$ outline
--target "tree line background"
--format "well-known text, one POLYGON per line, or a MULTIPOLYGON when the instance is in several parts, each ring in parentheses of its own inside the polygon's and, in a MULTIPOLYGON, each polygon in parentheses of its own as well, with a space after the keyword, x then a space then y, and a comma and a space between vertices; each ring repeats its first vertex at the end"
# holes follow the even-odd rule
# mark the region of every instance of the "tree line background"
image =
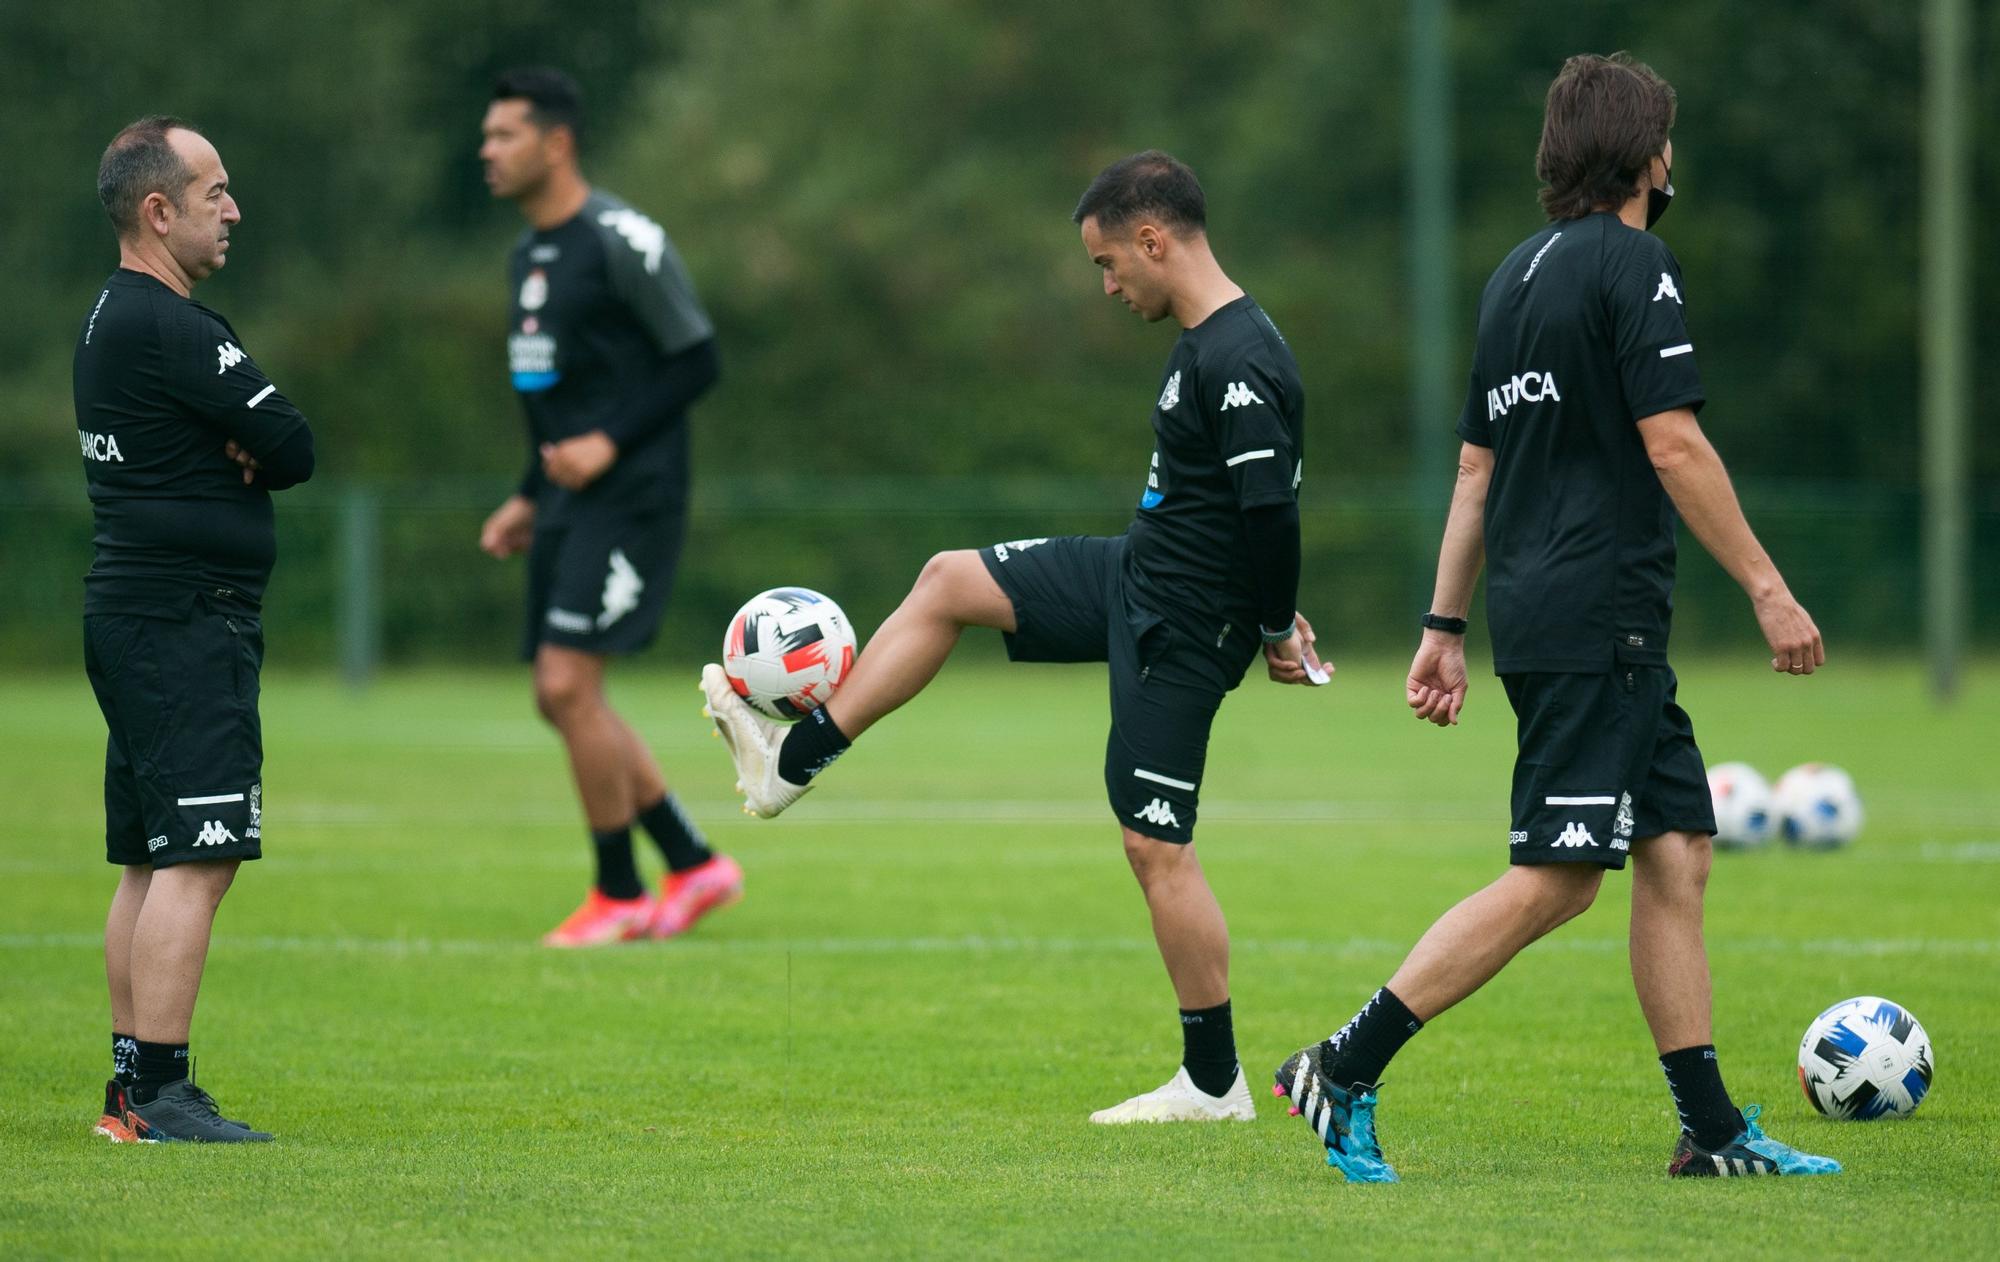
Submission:
MULTIPOLYGON (((1173 150, 1203 177, 1218 257, 1286 330, 1308 386, 1306 609, 1342 644, 1402 644, 1427 591, 1448 467, 1413 468, 1412 428, 1456 421, 1411 415, 1404 5, 1160 0, 1142 9, 1090 0, 784 0, 552 7, 474 0, 157 7, 96 0, 0 9, 0 93, 9 101, 12 198, 1 248, 13 291, 0 316, 0 653, 13 662, 71 661, 90 528, 73 446, 69 364, 78 327, 117 256, 93 190, 97 155, 116 128, 144 112, 177 112, 203 125, 222 153, 244 213, 227 268, 200 288, 315 425, 322 461, 314 484, 283 497, 269 625, 294 662, 332 654, 339 601, 342 494, 367 487, 380 507, 375 545, 384 645, 391 658, 506 656, 517 630, 520 569, 487 562, 473 548, 478 517, 504 494, 526 458, 522 424, 504 372, 505 254, 521 223, 479 180, 476 131, 494 71, 524 61, 569 67, 591 97, 585 171, 668 226, 718 324, 725 380, 695 411, 696 521, 663 657, 703 654, 741 598, 780 581, 823 586, 872 627, 932 550, 1072 529, 1121 530, 1143 482, 1152 442, 1145 422, 1173 331, 1141 324, 1103 297, 1067 213, 1102 164, 1144 146, 1173 150)), ((1832 639, 1906 648, 1917 639, 1920 8, 1865 0, 1653 6, 1547 1, 1453 5, 1455 399, 1464 378, 1477 293, 1492 265, 1539 224, 1533 157, 1546 85, 1567 53, 1631 48, 1679 89, 1675 209, 1660 232, 1677 254, 1711 400, 1702 419, 1742 485, 1756 525, 1832 639)), ((1677 634, 1693 644, 1742 644, 1755 629, 1721 572, 1687 545, 1677 634)), ((1977 205, 1998 197, 2000 4, 1976 4, 1977 205)), ((1976 556, 2000 549, 2000 439, 1975 370, 1976 556)), ((1976 221, 1976 345, 1990 350, 2000 323, 2000 257, 1989 221, 1976 221)), ((1988 560, 1975 581, 1983 628, 2000 615, 2000 568, 1988 560)))

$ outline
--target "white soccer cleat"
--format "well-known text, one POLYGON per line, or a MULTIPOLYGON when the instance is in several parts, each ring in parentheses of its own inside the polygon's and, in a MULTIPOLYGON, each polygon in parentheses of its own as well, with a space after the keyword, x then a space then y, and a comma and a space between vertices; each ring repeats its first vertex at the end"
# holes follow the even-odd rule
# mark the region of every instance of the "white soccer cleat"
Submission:
POLYGON ((703 711, 730 752, 738 777, 735 788, 745 796, 745 812, 763 818, 774 818, 804 795, 811 785, 794 785, 777 775, 779 749, 789 729, 754 712, 735 692, 721 666, 713 663, 703 666, 701 684, 706 701, 703 711))
POLYGON ((1170 1081, 1156 1089, 1089 1115, 1092 1123, 1109 1125, 1144 1122, 1251 1121, 1255 1119, 1254 1104, 1240 1065, 1234 1081, 1226 1094, 1218 1097, 1207 1094, 1193 1084, 1183 1065, 1170 1081))

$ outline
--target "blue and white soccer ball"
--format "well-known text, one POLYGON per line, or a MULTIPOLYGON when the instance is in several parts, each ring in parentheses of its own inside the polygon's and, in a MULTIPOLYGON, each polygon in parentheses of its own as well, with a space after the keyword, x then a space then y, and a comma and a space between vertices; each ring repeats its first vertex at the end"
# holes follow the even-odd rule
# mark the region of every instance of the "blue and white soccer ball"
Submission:
POLYGON ((1722 849, 1749 849, 1763 846, 1773 833, 1772 789, 1762 775, 1746 763, 1730 762, 1708 769, 1708 779, 1717 826, 1713 843, 1722 849))
POLYGON ((832 599, 804 587, 785 587, 762 592, 744 604, 729 623, 725 635, 722 666, 730 685, 749 705, 772 719, 790 722, 828 702, 852 665, 858 648, 855 634, 843 611, 832 599))
POLYGON ((1885 999, 1869 996, 1849 999, 1830 1007, 1811 1023, 1801 1042, 1798 1055, 1800 1084, 1807 1099, 1822 1115, 1841 1120, 1871 1120, 1909 1116, 1923 1100, 1933 1080, 1934 1066, 1930 1041, 1921 1024, 1905 1008, 1885 999))
POLYGON ((1862 804, 1849 773, 1829 764, 1808 763, 1790 769, 1780 777, 1773 791, 1773 808, 1782 837, 1788 844, 1809 849, 1829 849, 1847 844, 1857 836, 1865 819, 1862 804))

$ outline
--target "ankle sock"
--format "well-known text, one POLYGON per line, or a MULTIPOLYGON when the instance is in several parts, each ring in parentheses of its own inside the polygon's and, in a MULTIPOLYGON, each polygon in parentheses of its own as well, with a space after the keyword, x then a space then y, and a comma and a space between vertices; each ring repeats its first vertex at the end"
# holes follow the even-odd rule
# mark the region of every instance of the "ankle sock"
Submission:
POLYGON ((794 785, 807 785, 850 747, 851 743, 829 716, 823 706, 810 711, 787 732, 779 750, 778 776, 794 785))
POLYGON ((1712 1151, 1726 1145, 1744 1131, 1743 1119, 1731 1100, 1722 1081, 1714 1045, 1700 1045, 1664 1054, 1659 1058, 1679 1114, 1682 1127, 1705 1150, 1712 1151))
POLYGON ((637 872, 629 826, 603 831, 592 830, 591 837, 596 856, 596 888, 607 897, 621 900, 637 898, 643 895, 644 889, 637 872))
POLYGON ((129 1087, 128 1099, 136 1106, 151 1103, 162 1089, 189 1077, 189 1052, 187 1043, 167 1044, 135 1040, 135 1077, 129 1087))
POLYGON ((129 1085, 132 1081, 136 1071, 137 1053, 138 1044, 135 1038, 131 1035, 114 1031, 112 1035, 112 1049, 114 1076, 119 1083, 129 1085))
POLYGON ((714 856, 698 828, 685 812, 675 795, 670 792, 658 802, 639 812, 638 819, 659 848, 670 871, 677 873, 701 866, 714 856))
POLYGON ((1334 1085, 1346 1088, 1358 1084, 1372 1086, 1378 1084, 1389 1061, 1423 1024, 1398 997, 1385 987, 1378 990, 1349 1023, 1321 1044, 1322 1068, 1334 1085))
POLYGON ((1223 1096, 1230 1090, 1239 1071, 1230 1001, 1226 1001, 1214 1007, 1197 1010, 1179 1010, 1184 1042, 1183 1065, 1195 1087, 1212 1096, 1223 1096))

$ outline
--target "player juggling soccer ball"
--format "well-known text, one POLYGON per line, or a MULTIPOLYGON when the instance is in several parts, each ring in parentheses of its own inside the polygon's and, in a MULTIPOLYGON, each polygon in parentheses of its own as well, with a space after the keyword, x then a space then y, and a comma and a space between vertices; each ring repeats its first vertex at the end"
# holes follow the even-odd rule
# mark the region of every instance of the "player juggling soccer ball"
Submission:
POLYGON ((1749 596, 1777 670, 1805 676, 1824 661, 1820 635, 1746 525, 1723 466, 1695 420, 1704 400, 1678 263, 1650 230, 1672 198, 1674 90, 1650 69, 1623 57, 1571 57, 1550 87, 1537 165, 1548 224, 1513 250, 1489 280, 1481 300, 1471 385, 1457 431, 1464 441, 1431 604, 1406 688, 1417 718, 1455 725, 1466 697, 1465 616, 1483 559, 1496 670, 1519 720, 1508 872, 1437 920, 1386 984, 1333 1037, 1295 1053, 1276 1073, 1276 1088, 1314 1128, 1331 1163, 1352 1181, 1394 1181, 1375 1136, 1376 1093, 1386 1064, 1421 1026, 1473 993, 1526 946, 1588 908, 1608 871, 1633 863, 1629 950, 1635 988, 1683 1124, 1670 1175, 1717 1176, 1836 1173, 1838 1164, 1773 1141, 1730 1101, 1716 1061, 1701 913, 1715 823, 1702 760, 1666 657, 1675 561, 1675 510, 1749 596))
POLYGON ((514 201, 528 224, 510 258, 509 367, 528 422, 530 452, 521 486, 484 522, 479 546, 499 559, 527 550, 529 573, 522 655, 532 662, 536 706, 563 740, 596 854, 596 881, 584 903, 543 939, 551 947, 581 947, 683 933, 706 913, 741 896, 742 874, 732 858, 714 854, 668 787, 646 743, 610 705, 603 686, 610 657, 643 649, 656 636, 684 538, 689 481, 688 407, 718 379, 714 329, 661 225, 585 182, 577 162, 583 103, 576 83, 557 70, 523 69, 501 76, 486 111, 480 155, 492 195, 514 201), (636 821, 656 840, 669 870, 657 899, 647 897, 637 871, 630 835, 636 821))
POLYGON ((242 861, 260 858, 264 811, 259 683, 263 654, 261 603, 277 552, 271 493, 308 480, 316 457, 309 423, 265 376, 227 320, 190 297, 194 286, 223 267, 239 211, 215 146, 183 120, 153 115, 121 130, 101 157, 97 189, 117 233, 120 261, 81 324, 74 359, 75 407, 85 475, 95 519, 94 558, 84 590, 85 668, 109 730, 104 771, 107 859, 122 870, 104 930, 115 1069, 96 1131, 117 1142, 241 1142, 270 1140, 272 1135, 221 1117, 213 1098, 193 1081, 188 1039, 216 912, 242 861))
POLYGON ((1155 150, 1119 160, 1094 179, 1073 213, 1089 257, 1101 273, 1104 291, 1151 323, 1171 318, 1183 328, 1156 389, 1150 415, 1155 443, 1136 519, 1122 536, 1035 538, 934 555, 901 605, 880 627, 833 698, 788 729, 751 712, 718 664, 702 672, 708 711, 730 750, 751 813, 773 818, 799 800, 854 739, 927 686, 967 626, 1000 629, 1013 661, 1106 662, 1111 676, 1111 725, 1104 765, 1106 787, 1179 1004, 1184 1040, 1183 1066, 1166 1085, 1091 1115, 1094 1122, 1250 1120, 1254 1108, 1236 1057, 1229 1001, 1227 928, 1192 846, 1210 726, 1221 701, 1261 652, 1273 681, 1290 684, 1326 681, 1295 603, 1300 557, 1297 493, 1303 454, 1304 394, 1293 357, 1269 317, 1221 270, 1207 242, 1204 196, 1192 170, 1155 150))

